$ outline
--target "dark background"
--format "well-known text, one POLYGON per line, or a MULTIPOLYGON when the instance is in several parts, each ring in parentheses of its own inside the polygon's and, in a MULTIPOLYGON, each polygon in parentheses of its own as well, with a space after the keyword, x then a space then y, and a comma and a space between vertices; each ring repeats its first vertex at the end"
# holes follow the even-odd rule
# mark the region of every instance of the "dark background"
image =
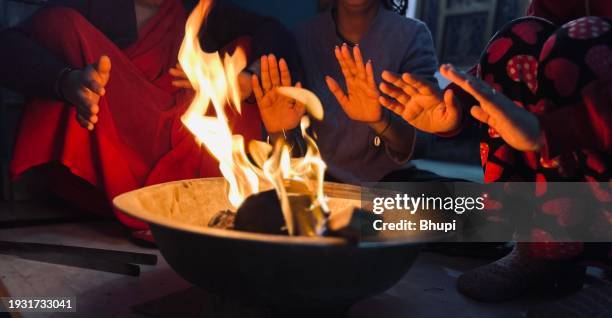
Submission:
MULTIPOLYGON (((507 22, 523 14, 530 0, 412 0, 408 15, 424 21, 429 27, 435 42, 440 62, 451 62, 467 69, 476 62, 480 53, 493 33, 507 22)), ((11 184, 8 178, 8 165, 10 161, 15 129, 18 123, 23 102, 20 96, 0 87, 0 176, 2 197, 6 199, 12 196, 11 184)), ((235 0, 233 1, 262 14, 274 16, 290 27, 313 16, 328 0, 235 0)), ((442 140, 436 143, 428 157, 432 159, 478 164, 478 153, 475 142, 475 132, 467 132, 456 140, 442 140)), ((0 28, 8 27, 16 24, 37 9, 46 0, 0 0, 0 28)), ((441 78, 441 86, 445 85, 444 79, 441 78)))

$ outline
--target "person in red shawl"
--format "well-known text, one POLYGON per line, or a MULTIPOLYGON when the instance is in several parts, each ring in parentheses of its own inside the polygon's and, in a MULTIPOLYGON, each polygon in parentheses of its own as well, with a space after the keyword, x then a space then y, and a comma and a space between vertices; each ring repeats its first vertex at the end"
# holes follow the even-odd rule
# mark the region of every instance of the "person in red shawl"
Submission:
MULTIPOLYGON (((183 126, 180 121, 193 95, 179 69, 175 68, 188 14, 198 1, 166 0, 53 0, 18 27, 0 32, 0 42, 5 43, 0 53, 0 84, 23 94, 28 98, 16 143, 11 171, 16 178, 35 166, 51 166, 53 190, 76 205, 89 210, 102 208, 110 211, 110 200, 117 195, 147 185, 180 179, 219 176, 218 164, 183 126)), ((247 50, 250 65, 239 79, 243 100, 251 95, 252 87, 252 73, 259 73, 261 63, 263 86, 268 88, 280 85, 280 78, 265 74, 288 74, 288 64, 296 70, 296 55, 291 34, 276 20, 258 16, 223 0, 216 0, 201 33, 204 50, 210 51, 230 50, 238 44, 247 50), (285 57, 278 61, 275 56, 285 57)), ((285 99, 273 98, 274 90, 267 89, 256 97, 262 101, 261 113, 269 133, 295 127, 303 111, 285 99)), ((260 109, 252 103, 243 106, 243 114, 230 119, 234 132, 244 135, 246 139, 262 139, 260 109)), ((139 235, 146 233, 147 225, 115 211, 117 218, 139 235)))
POLYGON ((565 238, 556 238, 548 232, 552 226, 557 228, 583 226, 590 232, 609 237, 612 224, 609 211, 586 211, 578 205, 564 205, 570 210, 544 208, 563 201, 552 193, 549 182, 587 182, 593 189, 590 194, 600 202, 610 204, 612 195, 610 190, 612 154, 612 4, 608 1, 536 1, 531 4, 529 16, 513 21, 499 31, 488 44, 474 73, 466 74, 449 65, 443 65, 439 71, 454 83, 444 92, 411 74, 395 75, 389 72, 382 73, 386 82, 379 87, 388 97, 381 97, 380 102, 420 130, 453 137, 470 120, 467 109, 482 127, 481 155, 486 182, 535 181, 530 200, 541 204, 542 210, 535 213, 528 243, 518 243, 511 254, 496 262, 467 272, 458 279, 458 290, 471 298, 482 301, 500 301, 514 298, 541 287, 551 292, 556 289, 566 291, 582 288, 585 271, 578 261, 590 248, 606 256, 610 244, 590 245, 577 242, 562 243, 565 238))

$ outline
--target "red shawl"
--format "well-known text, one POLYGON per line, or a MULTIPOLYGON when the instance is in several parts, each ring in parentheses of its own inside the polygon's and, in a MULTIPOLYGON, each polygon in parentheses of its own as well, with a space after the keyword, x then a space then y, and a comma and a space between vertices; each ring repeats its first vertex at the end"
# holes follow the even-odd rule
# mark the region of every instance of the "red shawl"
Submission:
MULTIPOLYGON (((155 183, 191 178, 219 176, 218 164, 183 126, 179 119, 192 99, 190 91, 173 88, 168 70, 177 63, 177 55, 182 39, 186 17, 181 0, 165 0, 157 14, 140 30, 138 42, 122 51, 75 11, 64 8, 43 9, 24 28, 29 36, 74 67, 80 68, 97 61, 101 55, 108 55, 112 63, 110 80, 106 88, 107 93, 100 101, 99 121, 94 131, 90 132, 80 127, 75 119, 75 107, 53 100, 34 99, 26 105, 17 140, 11 170, 15 177, 35 166, 57 161, 68 168, 73 174, 87 181, 102 192, 108 201, 122 193, 155 183)), ((244 105, 242 117, 230 118, 237 133, 243 134, 248 139, 261 137, 261 123, 256 105, 244 105)), ((118 219, 131 228, 145 229, 146 225, 115 211, 118 219)), ((82 192, 66 189, 67 194, 82 202, 82 192)))

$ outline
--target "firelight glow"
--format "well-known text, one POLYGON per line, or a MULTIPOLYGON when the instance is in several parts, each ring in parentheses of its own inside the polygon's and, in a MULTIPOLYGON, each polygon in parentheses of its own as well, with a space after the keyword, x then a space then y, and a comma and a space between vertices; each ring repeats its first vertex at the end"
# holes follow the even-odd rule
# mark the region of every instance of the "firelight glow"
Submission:
MULTIPOLYGON (((309 122, 308 117, 304 117, 301 123, 302 133, 307 145, 306 155, 302 158, 291 158, 289 147, 281 140, 273 147, 266 143, 255 141, 249 144, 250 153, 257 165, 253 164, 246 155, 244 137, 232 134, 226 114, 226 106, 229 105, 239 113, 241 112, 238 76, 246 66, 247 59, 243 49, 237 48, 233 54, 226 54, 223 59, 218 52, 210 53, 203 51, 200 43, 199 32, 213 4, 213 0, 201 0, 187 20, 184 38, 179 53, 179 61, 195 92, 195 96, 187 111, 181 118, 183 123, 219 162, 220 171, 229 184, 228 199, 235 209, 249 196, 264 190, 275 189, 279 197, 288 230, 292 234, 293 220, 284 180, 300 181, 307 186, 313 199, 313 207, 328 210, 323 188, 323 180, 326 167, 315 142, 306 132, 309 122), (214 107, 215 116, 206 116, 210 104, 214 107)), ((292 87, 279 87, 279 93, 303 103, 312 117, 320 120, 323 116, 323 108, 318 98, 311 92, 304 89, 292 87)))

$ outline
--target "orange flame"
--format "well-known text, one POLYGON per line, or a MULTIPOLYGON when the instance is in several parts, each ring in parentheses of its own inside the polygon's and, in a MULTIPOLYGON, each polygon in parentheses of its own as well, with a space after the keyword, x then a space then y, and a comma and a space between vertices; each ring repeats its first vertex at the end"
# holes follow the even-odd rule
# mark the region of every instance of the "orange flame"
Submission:
MULTIPOLYGON (((307 185, 312 194, 314 204, 322 208, 327 209, 323 188, 323 179, 326 166, 321 157, 315 141, 305 133, 309 123, 307 116, 302 121, 302 133, 307 143, 307 152, 304 158, 291 159, 289 147, 281 141, 273 148, 268 144, 260 142, 252 142, 248 147, 257 165, 252 164, 247 156, 243 136, 232 134, 225 111, 228 104, 240 113, 240 95, 237 77, 246 65, 246 57, 244 51, 239 48, 232 55, 226 54, 223 60, 218 52, 208 53, 203 51, 200 44, 199 31, 211 8, 212 0, 201 0, 188 19, 186 25, 185 36, 179 52, 179 61, 195 92, 195 97, 187 111, 181 118, 183 123, 219 162, 221 173, 229 184, 228 197, 229 201, 236 209, 249 196, 262 190, 274 188, 277 192, 290 234, 292 234, 293 221, 283 180, 298 180, 307 185), (206 116, 210 104, 214 107, 216 116, 206 116)), ((293 98, 304 104, 313 118, 322 119, 323 111, 321 104, 317 97, 307 90, 291 87, 278 88, 280 93, 293 98)))

